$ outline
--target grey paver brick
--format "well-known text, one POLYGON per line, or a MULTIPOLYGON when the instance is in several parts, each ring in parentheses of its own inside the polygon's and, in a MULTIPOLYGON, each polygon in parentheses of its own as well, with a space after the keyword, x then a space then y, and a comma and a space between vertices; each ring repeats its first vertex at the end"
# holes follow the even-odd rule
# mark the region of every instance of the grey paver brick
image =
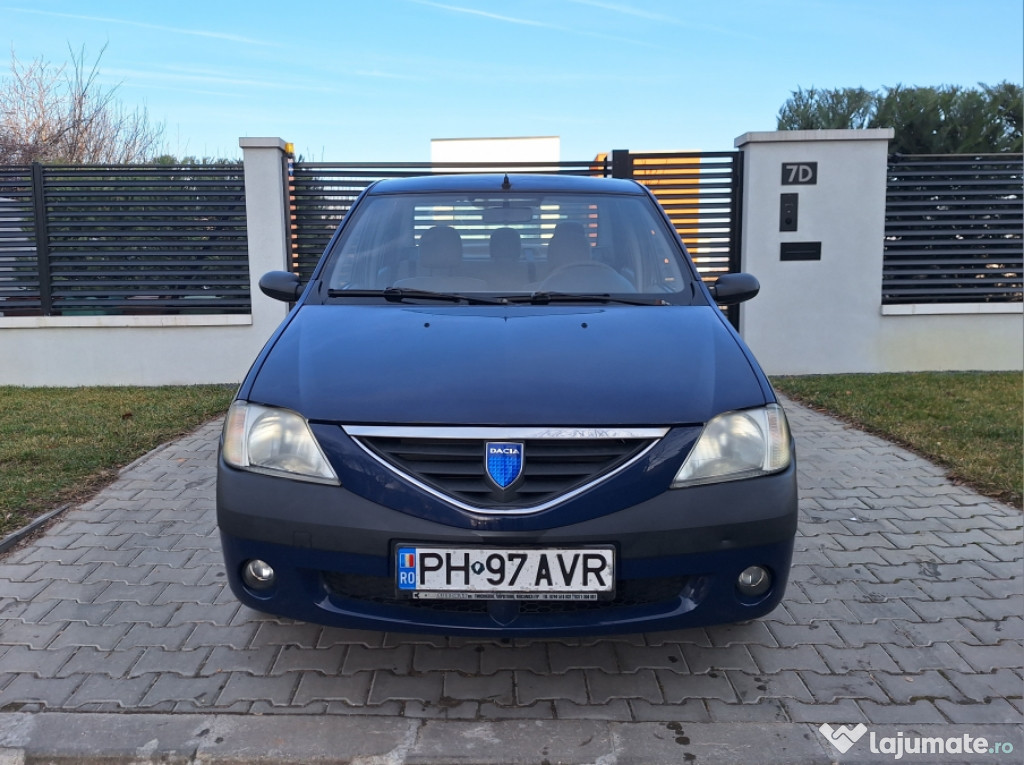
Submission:
POLYGON ((807 624, 790 625, 775 623, 768 625, 771 631, 781 646, 810 645, 818 646, 823 645, 828 645, 840 647, 846 644, 833 627, 831 622, 818 621, 807 624))
POLYGON ((608 641, 596 645, 585 647, 569 646, 557 643, 551 643, 548 648, 550 671, 556 674, 562 674, 577 669, 599 668, 609 672, 618 672, 618 663, 614 645, 608 641))
POLYGON ((985 602, 981 599, 955 597, 951 597, 945 600, 934 601, 920 600, 909 600, 905 603, 911 608, 916 616, 912 621, 919 621, 930 622, 929 628, 941 623, 961 618, 984 618, 983 612, 972 604, 979 602, 985 602))
POLYGON ((887 647, 894 646, 910 647, 916 645, 912 637, 900 628, 901 622, 881 620, 875 622, 864 624, 857 622, 849 622, 835 621, 830 624, 841 637, 847 647, 859 647, 869 645, 883 644, 887 647))
POLYGON ((328 676, 339 675, 348 647, 341 645, 336 645, 328 648, 317 649, 294 646, 283 646, 280 651, 270 671, 270 675, 276 675, 302 671, 319 672, 328 676))
POLYGON ((405 674, 399 675, 389 671, 375 671, 373 677, 368 703, 373 704, 379 704, 394 700, 407 700, 420 701, 438 699, 442 696, 443 684, 443 675, 439 673, 415 676, 405 674))
POLYGON ((931 700, 917 700, 897 706, 890 704, 882 704, 869 700, 862 700, 857 702, 869 723, 890 725, 925 724, 942 724, 948 721, 931 700))
POLYGON ((889 701, 888 696, 876 681, 873 673, 865 671, 855 671, 842 674, 822 674, 811 672, 800 672, 801 678, 817 703, 829 705, 843 699, 870 699, 882 704, 889 701))
POLYGON ((257 631, 252 640, 251 646, 258 647, 269 645, 309 648, 315 648, 318 644, 324 628, 319 625, 291 621, 281 622, 267 620, 260 623, 257 631))
POLYGON ((834 724, 838 722, 847 725, 854 725, 859 722, 867 723, 869 721, 857 702, 850 698, 842 698, 834 703, 815 702, 810 704, 792 699, 783 699, 781 702, 791 722, 819 724, 826 723, 834 724))
POLYGON ((918 673, 894 674, 886 672, 874 672, 871 677, 885 692, 893 700, 900 704, 909 704, 916 700, 941 698, 945 697, 958 703, 970 700, 965 696, 947 680, 943 673, 933 670, 926 670, 918 673))
POLYGON ((175 609, 168 623, 169 627, 184 624, 196 625, 202 623, 224 627, 231 625, 241 607, 237 602, 224 604, 196 603, 182 603, 172 604, 175 609))
POLYGON ((903 672, 913 673, 928 670, 947 670, 970 671, 970 667, 962 657, 947 643, 933 643, 925 651, 918 647, 911 647, 899 646, 888 643, 883 646, 888 654, 892 657, 903 672))
POLYGON ((984 644, 996 644, 1006 639, 1024 640, 1024 617, 1018 616, 1008 616, 1002 619, 981 620, 973 619, 959 619, 959 623, 977 639, 968 642, 984 644))
POLYGON ((628 673, 635 672, 641 669, 680 669, 687 668, 679 645, 644 646, 637 646, 617 643, 614 648, 617 663, 623 672, 628 673))
POLYGON ((343 674, 351 674, 367 670, 380 670, 398 674, 407 674, 412 671, 413 645, 391 648, 370 649, 360 645, 350 645, 342 667, 343 674))
POLYGON ((713 646, 717 648, 728 647, 735 645, 750 646, 754 645, 777 646, 777 642, 764 621, 756 620, 736 624, 714 625, 705 628, 713 646))
POLYGON ((113 677, 96 674, 87 675, 68 700, 60 706, 70 709, 80 708, 89 705, 112 705, 120 709, 129 709, 137 706, 155 682, 155 676, 149 675, 135 678, 113 677))
POLYGON ((481 676, 469 676, 455 672, 444 672, 443 696, 458 700, 476 700, 482 702, 489 702, 503 706, 508 706, 515 703, 515 685, 513 671, 502 671, 491 675, 481 676))
POLYGON ((954 618, 933 622, 910 622, 899 620, 893 622, 896 629, 901 633, 905 635, 917 646, 928 646, 938 643, 948 643, 963 642, 967 644, 975 643, 973 635, 954 618))
POLYGON ((480 673, 485 674, 491 674, 504 670, 526 670, 539 674, 549 672, 549 665, 547 648, 545 644, 538 642, 522 648, 485 645, 479 653, 480 663, 480 673))
POLYGON ((826 664, 814 647, 805 645, 771 648, 758 645, 748 647, 751 655, 760 672, 771 674, 786 670, 806 670, 824 672, 828 671, 826 664))
MULTIPOLYGON (((102 603, 126 604, 131 603, 142 606, 146 606, 148 611, 165 587, 164 583, 144 585, 115 581, 107 583, 106 587, 94 598, 93 602, 102 603)), ((151 617, 144 620, 149 622, 151 617)))
POLYGON ((960 643, 954 643, 953 647, 977 672, 988 673, 1003 668, 1020 666, 1021 658, 1024 654, 1024 647, 1020 641, 1008 640, 994 645, 971 645, 960 643))
POLYGON ((1021 716, 1019 711, 1005 699, 995 699, 988 703, 958 704, 946 699, 936 699, 934 704, 951 722, 959 724, 999 724, 1003 723, 1019 725, 1021 721, 1021 716))
POLYGON ((801 677, 802 673, 791 671, 785 671, 769 674, 752 674, 744 672, 730 671, 725 673, 737 695, 738 703, 746 705, 767 699, 790 698, 810 702, 815 699, 801 677))
POLYGON ((733 703, 737 701, 737 696, 725 672, 714 672, 698 675, 680 674, 662 670, 655 670, 655 674, 662 689, 665 701, 669 704, 679 704, 691 699, 718 699, 726 702, 733 703))
POLYGON ((610 674, 599 669, 587 669, 585 674, 591 702, 602 706, 615 699, 641 698, 652 703, 661 703, 664 698, 657 675, 653 670, 646 669, 628 674, 610 674))
POLYGON ((274 708, 288 706, 294 697, 299 681, 299 675, 271 677, 257 676, 244 672, 232 672, 214 704, 218 707, 231 706, 239 702, 253 703, 260 701, 274 708))
POLYGON ((715 699, 708 700, 707 705, 710 717, 713 722, 728 723, 784 723, 789 721, 788 714, 780 699, 770 698, 757 703, 727 704, 715 699))
POLYGON ((681 647, 687 666, 692 673, 697 674, 718 670, 732 669, 756 672, 758 668, 745 645, 732 645, 727 647, 713 648, 705 648, 698 646, 681 645, 681 647))
POLYGON ((816 648, 833 673, 837 674, 860 670, 884 671, 899 672, 899 667, 881 645, 868 645, 858 648, 837 648, 829 646, 821 646, 816 648))
POLYGON ((656 705, 641 699, 630 699, 628 703, 632 711, 634 720, 641 722, 662 722, 671 723, 694 722, 710 722, 711 718, 706 703, 703 699, 688 699, 678 703, 656 705))
POLYGON ((4 673, 33 675, 43 678, 49 678, 65 676, 73 673, 61 674, 60 669, 75 655, 76 649, 72 647, 48 650, 31 648, 25 645, 8 645, 0 657, 0 672, 4 673))
POLYGON ((37 703, 46 708, 56 709, 64 706, 67 701, 84 679, 81 675, 64 678, 41 678, 28 674, 16 674, 3 690, 0 700, 0 708, 16 711, 18 705, 37 703))
POLYGON ((366 648, 370 648, 383 646, 385 633, 376 631, 352 630, 330 627, 323 627, 316 647, 321 648, 329 647, 333 645, 360 645, 366 648))
POLYGON ((51 644, 54 639, 61 633, 66 625, 62 623, 56 623, 44 624, 31 622, 27 623, 10 619, 5 619, 0 624, 0 639, 4 644, 14 646, 21 645, 36 649, 41 649, 51 644))
POLYGON ((212 650, 199 675, 210 675, 224 673, 234 673, 247 672, 252 674, 267 675, 274 664, 281 650, 279 646, 266 646, 254 649, 237 649, 225 646, 216 646, 212 650))
POLYGON ((439 648, 431 646, 418 645, 413 648, 412 669, 417 672, 444 671, 457 671, 467 673, 477 673, 480 663, 478 654, 472 651, 454 648, 439 648))
POLYGON ((164 673, 173 674, 183 677, 196 677, 212 649, 206 648, 195 650, 168 650, 162 647, 150 647, 145 649, 127 676, 132 677, 151 673, 156 674, 164 673))
POLYGON ((156 680, 139 703, 139 708, 166 709, 173 710, 175 703, 183 701, 194 702, 203 707, 212 706, 230 677, 226 673, 207 677, 184 677, 173 674, 164 673, 159 675, 156 680))
MULTIPOLYGON (((54 608, 59 601, 31 601, 15 600, 7 598, 0 598, 0 634, 2 634, 4 622, 13 623, 17 621, 24 623, 40 623, 47 613, 54 608)), ((0 638, 0 645, 4 644, 0 638)))
POLYGON ((143 654, 143 649, 103 651, 90 646, 73 649, 64 649, 73 652, 66 662, 60 664, 54 676, 63 677, 78 675, 102 676, 113 679, 121 679, 128 676, 132 668, 143 654))
POLYGON ((49 645, 52 648, 61 648, 70 646, 77 647, 91 646, 103 651, 112 651, 123 638, 129 629, 129 625, 95 626, 82 622, 65 622, 60 625, 62 629, 49 645))
POLYGON ((238 626, 224 626, 204 622, 196 624, 184 647, 190 649, 207 646, 212 647, 228 647, 238 650, 246 649, 250 644, 258 628, 256 624, 245 624, 238 626))
POLYGON ((170 649, 179 649, 183 647, 195 628, 191 625, 183 625, 174 627, 160 626, 153 626, 147 623, 137 623, 127 622, 122 624, 128 628, 119 645, 120 648, 158 646, 170 649))
MULTIPOLYGON (((166 627, 168 623, 177 611, 179 606, 172 604, 167 604, 159 606, 152 604, 141 604, 134 601, 123 601, 117 604, 104 620, 107 625, 118 624, 144 625, 150 628, 175 629, 166 627)), ((106 601, 114 605, 116 601, 106 601)))
POLYGON ((541 675, 530 672, 515 672, 516 681, 517 699, 519 704, 530 705, 540 700, 569 700, 582 705, 588 702, 585 676, 582 670, 572 670, 564 674, 556 675, 551 674, 541 675))
POLYGON ((39 600, 52 600, 73 602, 84 605, 94 605, 93 601, 96 596, 106 588, 106 582, 98 582, 82 583, 63 580, 53 580, 48 583, 46 587, 34 597, 39 600))

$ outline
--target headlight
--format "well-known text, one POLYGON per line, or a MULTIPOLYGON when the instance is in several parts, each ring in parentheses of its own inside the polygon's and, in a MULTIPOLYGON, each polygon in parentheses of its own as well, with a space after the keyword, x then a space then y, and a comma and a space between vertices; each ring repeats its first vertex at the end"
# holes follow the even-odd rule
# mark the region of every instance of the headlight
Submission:
POLYGON ((222 455, 227 464, 240 469, 301 480, 338 485, 339 480, 324 455, 304 418, 291 410, 266 407, 236 400, 229 409, 224 426, 222 455))
POLYGON ((673 481, 672 488, 748 478, 778 472, 789 466, 792 458, 788 425, 784 412, 780 406, 773 404, 759 409, 724 413, 712 419, 707 425, 673 481))

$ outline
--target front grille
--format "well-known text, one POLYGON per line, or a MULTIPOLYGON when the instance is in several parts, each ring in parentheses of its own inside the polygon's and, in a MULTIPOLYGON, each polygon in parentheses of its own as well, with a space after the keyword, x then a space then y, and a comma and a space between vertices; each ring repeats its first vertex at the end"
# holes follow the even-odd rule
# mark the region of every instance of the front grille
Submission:
POLYGON ((535 508, 600 480, 637 457, 654 442, 654 438, 619 438, 525 439, 518 442, 523 444, 523 470, 520 478, 504 490, 489 479, 486 472, 486 440, 479 439, 364 436, 356 439, 373 455, 386 464, 442 494, 475 508, 500 511, 512 508, 535 508))
MULTIPOLYGON (((520 614, 562 614, 623 608, 668 602, 680 597, 692 577, 677 576, 624 580, 617 581, 615 599, 594 601, 543 601, 539 600, 499 601, 503 604, 516 603, 520 614)), ((347 599, 387 606, 446 613, 488 613, 490 600, 425 600, 397 597, 395 584, 392 578, 349 574, 325 571, 320 573, 329 594, 347 599)))

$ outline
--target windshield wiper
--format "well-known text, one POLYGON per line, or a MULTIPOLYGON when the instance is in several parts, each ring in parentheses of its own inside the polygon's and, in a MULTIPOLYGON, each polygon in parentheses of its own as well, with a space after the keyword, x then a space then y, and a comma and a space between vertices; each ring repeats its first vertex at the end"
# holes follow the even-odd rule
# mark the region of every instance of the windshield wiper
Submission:
POLYGON ((502 299, 511 303, 528 303, 534 305, 546 305, 554 303, 613 303, 642 306, 669 305, 667 301, 660 299, 649 299, 614 296, 606 293, 597 294, 572 293, 545 291, 538 291, 528 294, 506 296, 502 299))
POLYGON ((327 297, 381 297, 390 302, 403 302, 408 299, 419 299, 458 303, 464 302, 469 304, 482 305, 501 305, 507 302, 503 299, 494 299, 480 296, 407 288, 390 287, 380 290, 354 289, 350 290, 342 289, 330 289, 327 297))

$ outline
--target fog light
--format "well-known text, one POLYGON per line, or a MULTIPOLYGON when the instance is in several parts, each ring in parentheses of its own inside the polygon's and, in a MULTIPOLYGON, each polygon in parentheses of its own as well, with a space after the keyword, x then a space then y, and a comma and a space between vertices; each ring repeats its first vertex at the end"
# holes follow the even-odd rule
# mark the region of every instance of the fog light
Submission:
POLYGON ((272 567, 264 561, 257 559, 248 561, 243 567, 242 572, 242 577, 245 584, 252 589, 257 590, 264 590, 269 588, 274 584, 276 577, 275 573, 272 567))
POLYGON ((768 570, 760 566, 750 566, 742 571, 738 578, 737 586, 741 594, 747 597, 754 597, 759 596, 768 591, 772 584, 771 576, 768 570))

